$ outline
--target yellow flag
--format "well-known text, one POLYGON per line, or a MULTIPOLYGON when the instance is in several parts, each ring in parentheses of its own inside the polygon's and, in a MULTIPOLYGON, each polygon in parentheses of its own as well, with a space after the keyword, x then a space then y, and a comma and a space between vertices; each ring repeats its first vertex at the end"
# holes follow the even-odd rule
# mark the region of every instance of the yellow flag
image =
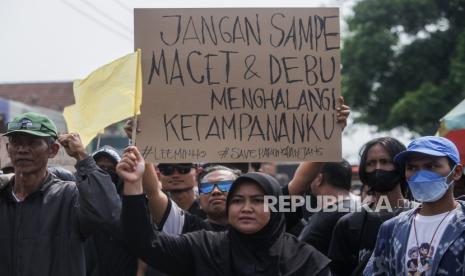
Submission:
POLYGON ((139 49, 134 53, 130 54, 112 62, 96 70, 83 80, 78 80, 74 81, 73 86, 74 95, 76 104, 64 108, 63 113, 67 126, 69 132, 78 132, 84 145, 87 146, 94 137, 106 127, 112 124, 133 116, 140 113, 140 106, 142 99, 142 84, 140 51, 139 49))

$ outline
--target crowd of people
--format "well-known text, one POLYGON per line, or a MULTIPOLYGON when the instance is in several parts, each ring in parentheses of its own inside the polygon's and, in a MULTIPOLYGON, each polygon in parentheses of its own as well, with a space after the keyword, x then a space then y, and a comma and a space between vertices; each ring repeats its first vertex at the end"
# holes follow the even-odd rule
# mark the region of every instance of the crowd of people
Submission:
MULTIPOLYGON (((12 170, 0 175, 0 275, 88 276, 219 275, 465 275, 465 202, 458 196, 464 185, 463 169, 457 147, 444 137, 428 136, 415 139, 406 147, 394 137, 380 137, 367 142, 360 151, 359 176, 363 186, 361 196, 351 193, 352 168, 348 162, 302 162, 290 179, 277 174, 272 162, 247 164, 223 163, 198 164, 194 163, 156 164, 145 162, 136 146, 128 146, 121 155, 113 147, 105 146, 88 154, 77 133, 59 134, 54 123, 42 114, 26 113, 17 116, 9 123, 5 134, 12 170), (60 167, 48 167, 48 160, 56 155, 61 145, 76 162, 74 174, 60 167)), ((350 112, 341 99, 337 112, 337 120, 343 130, 350 112)), ((132 120, 125 127, 128 138, 132 138, 132 120)))

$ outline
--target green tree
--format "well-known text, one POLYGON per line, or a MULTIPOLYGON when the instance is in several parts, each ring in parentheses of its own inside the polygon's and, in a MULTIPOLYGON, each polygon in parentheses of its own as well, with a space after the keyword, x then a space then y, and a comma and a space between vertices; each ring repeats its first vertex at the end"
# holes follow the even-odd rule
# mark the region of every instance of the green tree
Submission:
POLYGON ((439 124, 439 119, 465 97, 465 0, 361 0, 354 8, 354 15, 347 20, 350 34, 344 41, 342 53, 342 80, 343 94, 349 104, 356 110, 360 111, 361 115, 358 120, 369 124, 376 125, 381 129, 387 129, 402 125, 421 134, 434 134, 439 124))

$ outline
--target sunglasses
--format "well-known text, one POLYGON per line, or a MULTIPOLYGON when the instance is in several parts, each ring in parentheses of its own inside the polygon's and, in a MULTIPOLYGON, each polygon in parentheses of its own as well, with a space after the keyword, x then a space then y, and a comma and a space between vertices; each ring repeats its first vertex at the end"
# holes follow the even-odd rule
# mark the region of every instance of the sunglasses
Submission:
POLYGON ((55 131, 45 126, 40 123, 26 122, 11 122, 7 124, 7 127, 8 131, 23 130, 21 129, 36 131, 40 131, 44 129, 48 130, 54 133, 54 136, 57 137, 57 135, 55 131))
POLYGON ((175 170, 179 172, 177 173, 184 174, 188 174, 191 170, 191 169, 196 167, 192 164, 175 164, 177 165, 169 164, 161 164, 157 166, 159 167, 158 168, 160 172, 160 173, 166 176, 170 176, 170 175, 174 174, 175 170))
POLYGON ((222 192, 229 192, 230 189, 234 181, 232 180, 224 180, 226 181, 212 182, 206 182, 200 183, 199 188, 199 193, 204 194, 211 193, 214 189, 215 187, 219 189, 222 192))

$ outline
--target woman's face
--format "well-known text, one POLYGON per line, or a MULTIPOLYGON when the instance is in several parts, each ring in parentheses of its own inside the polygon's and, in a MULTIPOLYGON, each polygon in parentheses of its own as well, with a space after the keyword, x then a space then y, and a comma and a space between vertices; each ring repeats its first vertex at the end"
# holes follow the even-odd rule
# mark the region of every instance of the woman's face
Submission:
POLYGON ((376 144, 370 148, 367 153, 367 157, 365 171, 368 173, 372 172, 377 169, 388 171, 392 171, 396 169, 395 168, 392 158, 389 154, 387 150, 381 145, 380 144, 376 144))
POLYGON ((244 182, 235 190, 233 195, 232 195, 228 211, 228 216, 229 224, 241 233, 248 234, 252 234, 257 232, 267 225, 270 219, 270 211, 265 210, 264 201, 264 192, 255 182, 244 182))

